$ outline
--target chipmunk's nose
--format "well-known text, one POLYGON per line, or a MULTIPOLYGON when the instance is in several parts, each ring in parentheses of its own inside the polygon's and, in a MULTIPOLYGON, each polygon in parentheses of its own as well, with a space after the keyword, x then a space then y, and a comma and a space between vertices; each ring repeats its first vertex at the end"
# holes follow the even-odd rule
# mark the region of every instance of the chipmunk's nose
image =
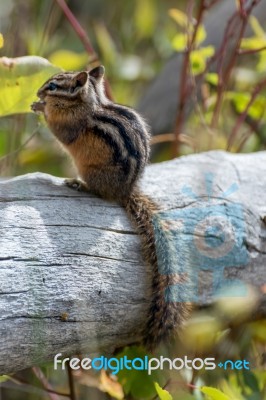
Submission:
POLYGON ((45 82, 39 89, 37 92, 37 96, 41 99, 44 99, 46 95, 47 83, 45 82))
POLYGON ((37 92, 37 96, 41 99, 43 99, 45 96, 44 92, 41 87, 37 92))

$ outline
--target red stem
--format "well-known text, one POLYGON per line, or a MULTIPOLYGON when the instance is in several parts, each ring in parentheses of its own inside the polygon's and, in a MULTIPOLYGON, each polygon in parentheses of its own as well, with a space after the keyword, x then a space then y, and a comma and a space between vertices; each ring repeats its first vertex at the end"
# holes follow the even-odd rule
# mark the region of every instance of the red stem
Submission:
POLYGON ((75 391, 74 378, 73 380, 72 370, 68 361, 67 366, 68 378, 69 382, 70 394, 70 399, 73 400, 77 400, 76 394, 75 391))
MULTIPOLYGON (((95 63, 99 64, 100 62, 98 54, 97 54, 92 45, 85 31, 82 27, 79 22, 70 9, 66 3, 65 0, 55 0, 61 9, 71 25, 83 44, 87 52, 90 56, 89 64, 95 63)), ((105 79, 105 89, 107 97, 111 100, 113 100, 113 96, 112 94, 110 85, 107 79, 105 79)))
POLYGON ((214 4, 215 4, 219 1, 221 0, 213 0, 208 4, 206 5, 206 9, 207 7, 208 9, 214 6, 214 4))
POLYGON ((80 24, 66 3, 65 0, 56 0, 56 1, 70 23, 74 30, 77 34, 82 42, 87 52, 92 56, 92 60, 89 62, 99 62, 99 60, 98 56, 90 42, 90 41, 85 31, 80 24))
MULTIPOLYGON (((225 32, 223 41, 221 46, 217 54, 218 54, 217 61, 219 65, 218 72, 217 98, 214 109, 211 122, 211 127, 216 128, 218 124, 223 100, 224 93, 233 68, 235 64, 237 48, 240 46, 240 39, 242 36, 240 33, 236 43, 235 48, 232 52, 232 56, 228 64, 227 68, 223 71, 223 64, 228 44, 234 33, 235 29, 235 20, 239 14, 235 13, 229 20, 225 32)), ((240 30, 241 34, 243 30, 243 24, 240 30)))
POLYGON ((252 49, 246 50, 239 49, 238 54, 241 55, 245 55, 254 54, 260 52, 264 50, 266 50, 266 46, 261 47, 256 49, 252 49))
POLYGON ((173 157, 178 156, 179 152, 179 143, 180 145, 179 137, 181 133, 182 128, 184 124, 185 116, 185 106, 191 92, 191 85, 188 84, 188 79, 190 75, 190 55, 195 46, 195 42, 198 30, 203 18, 204 12, 206 9, 205 0, 201 0, 199 8, 197 17, 197 21, 191 39, 189 39, 189 30, 187 33, 188 39, 187 49, 184 54, 184 60, 182 65, 180 92, 178 109, 176 119, 174 132, 175 138, 173 145, 173 157))
POLYGON ((55 394, 61 397, 65 397, 69 398, 69 395, 64 393, 63 393, 50 389, 47 388, 41 389, 40 388, 35 386, 24 380, 16 377, 17 376, 9 376, 9 379, 16 384, 21 385, 23 385, 32 389, 38 390, 42 390, 43 392, 47 392, 55 394))
POLYGON ((253 9, 261 0, 253 0, 249 7, 245 8, 246 0, 240 0, 239 6, 239 10, 236 11, 229 20, 225 31, 224 38, 222 44, 220 48, 213 59, 216 59, 219 64, 218 75, 217 98, 213 113, 211 124, 212 129, 218 127, 219 118, 223 100, 224 93, 226 89, 229 80, 239 54, 240 44, 241 46, 241 40, 244 34, 248 21, 250 15, 253 9), (231 51, 232 55, 228 62, 227 66, 223 71, 223 63, 228 44, 230 40, 234 35, 235 31, 235 18, 240 17, 241 21, 241 25, 239 31, 235 44, 234 49, 231 51))
POLYGON ((245 0, 239 0, 239 10, 241 15, 245 18, 247 15, 246 16, 246 11, 244 5, 245 7, 245 0))
POLYGON ((52 400, 60 400, 60 399, 57 394, 55 394, 52 387, 43 373, 39 367, 32 367, 32 370, 35 375, 39 380, 42 383, 43 387, 47 392, 48 397, 52 400), (51 393, 50 391, 52 390, 53 392, 51 393))
POLYGON ((263 81, 259 82, 253 91, 250 99, 245 109, 239 116, 232 130, 228 140, 227 150, 230 150, 234 140, 240 127, 245 120, 247 116, 249 110, 251 106, 254 102, 257 96, 261 90, 265 87, 266 87, 266 77, 263 81))

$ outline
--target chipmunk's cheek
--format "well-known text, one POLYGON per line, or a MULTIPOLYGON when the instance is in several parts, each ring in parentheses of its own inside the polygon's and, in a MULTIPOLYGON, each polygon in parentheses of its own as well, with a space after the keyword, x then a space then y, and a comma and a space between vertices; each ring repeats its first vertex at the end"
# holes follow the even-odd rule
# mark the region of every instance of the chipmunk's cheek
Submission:
POLYGON ((46 105, 45 101, 41 100, 37 102, 33 102, 31 105, 31 110, 36 113, 44 113, 45 105, 46 105))

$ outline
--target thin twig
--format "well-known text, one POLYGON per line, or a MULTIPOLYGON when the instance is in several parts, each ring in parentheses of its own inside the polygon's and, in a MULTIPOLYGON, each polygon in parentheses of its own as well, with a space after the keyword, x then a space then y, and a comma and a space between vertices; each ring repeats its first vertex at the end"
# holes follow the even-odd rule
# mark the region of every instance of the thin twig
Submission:
POLYGON ((255 132, 255 134, 259 140, 261 145, 265 146, 266 144, 266 138, 264 138, 264 133, 262 118, 263 116, 260 117, 260 119, 256 120, 253 119, 248 115, 245 120, 245 122, 251 129, 254 134, 255 132))
POLYGON ((213 0, 211 1, 207 4, 206 5, 206 9, 208 9, 212 7, 217 3, 222 0, 213 0))
POLYGON ((70 23, 72 27, 76 33, 78 35, 86 50, 91 57, 91 62, 99 62, 99 58, 92 45, 85 31, 80 24, 66 3, 65 0, 56 0, 56 1, 70 23))
POLYGON ((58 396, 65 397, 69 398, 69 394, 62 393, 54 390, 48 389, 43 389, 35 386, 24 380, 20 378, 18 378, 14 376, 9 376, 9 380, 15 383, 16 384, 26 386, 33 389, 42 391, 43 392, 47 392, 55 394, 58 396))
POLYGON ((46 14, 46 20, 43 27, 42 32, 42 34, 39 46, 38 45, 39 54, 41 54, 45 43, 47 38, 52 19, 52 16, 54 12, 55 8, 55 3, 53 2, 54 3, 50 3, 48 12, 46 14))
MULTIPOLYGON (((193 90, 192 94, 192 98, 194 102, 195 106, 195 109, 200 119, 201 124, 204 130, 208 133, 209 137, 209 144, 208 149, 212 148, 213 136, 213 132, 210 128, 209 124, 206 122, 205 115, 202 110, 206 112, 206 106, 204 97, 203 92, 203 85, 200 85, 201 93, 201 98, 202 100, 201 105, 198 99, 198 95, 197 90, 193 90), (204 106, 205 106, 205 110, 204 110, 204 106)), ((193 74, 192 77, 194 87, 197 87, 196 78, 193 74)), ((198 151, 197 147, 194 142, 192 148, 194 149, 194 153, 198 151)))
POLYGON ((173 142, 175 141, 175 137, 174 133, 163 133, 165 134, 161 134, 153 136, 150 141, 151 145, 153 145, 161 143, 169 142, 173 142))
POLYGON ((232 146, 234 140, 240 127, 245 120, 247 116, 249 110, 251 106, 254 102, 256 98, 261 91, 262 89, 266 87, 266 77, 264 80, 258 83, 252 93, 249 101, 244 110, 239 116, 232 130, 228 140, 227 150, 230 150, 232 146))
POLYGON ((236 153, 240 153, 242 150, 244 145, 249 138, 253 132, 253 129, 250 127, 247 132, 243 134, 236 150, 236 153))
POLYGON ((15 157, 32 139, 35 136, 39 129, 40 125, 39 122, 33 132, 27 140, 15 150, 11 152, 0 158, 0 171, 1 171, 6 162, 11 158, 15 157))
POLYGON ((247 0, 239 0, 239 10, 242 16, 246 17, 246 11, 244 5, 245 7, 245 1, 247 0))
POLYGON ((67 367, 68 377, 70 393, 70 399, 73 400, 77 400, 75 391, 74 378, 73 380, 72 370, 70 366, 69 362, 67 362, 67 367))
POLYGON ((248 55, 253 54, 266 50, 266 46, 264 46, 259 48, 246 50, 239 49, 238 54, 241 55, 248 55))
MULTIPOLYGON (((75 32, 78 36, 83 44, 84 47, 90 57, 89 64, 93 64, 94 63, 99 64, 100 62, 98 54, 97 54, 92 45, 85 31, 66 3, 65 0, 55 0, 61 9, 71 25, 75 32)), ((110 85, 107 79, 105 79, 105 88, 107 97, 111 100, 113 100, 113 98, 110 85)))
MULTIPOLYGON (((166 133, 162 134, 156 135, 151 138, 151 145, 155 145, 161 143, 174 142, 175 140, 175 134, 173 133, 166 133)), ((196 145, 193 139, 189 136, 185 134, 180 133, 179 135, 179 139, 180 143, 183 143, 189 146, 193 149, 194 152, 196 152, 196 145)))
POLYGON ((213 128, 217 128, 225 91, 231 76, 232 71, 235 66, 239 53, 241 42, 251 13, 253 9, 261 0, 253 0, 249 7, 245 8, 246 0, 240 0, 239 4, 239 8, 232 16, 229 20, 226 27, 223 40, 221 45, 212 60, 217 60, 219 66, 218 70, 218 74, 217 97, 212 117, 211 126, 213 128), (232 54, 227 64, 226 68, 224 68, 224 62, 225 56, 227 52, 227 47, 232 38, 235 37, 236 27, 236 19, 240 19, 241 22, 235 42, 234 47, 230 53, 232 54))
MULTIPOLYGON (((189 33, 189 26, 187 30, 187 35, 188 39, 187 48, 184 54, 184 58, 182 68, 180 80, 180 92, 178 110, 176 118, 174 133, 175 135, 175 141, 173 147, 173 157, 176 157, 179 153, 179 140, 178 138, 181 132, 185 119, 185 115, 186 103, 189 97, 191 90, 191 83, 189 86, 188 81, 190 74, 190 55, 193 50, 194 49, 198 30, 202 21, 204 13, 206 9, 205 0, 200 0, 199 8, 196 20, 197 20, 191 39, 189 33)), ((190 21, 192 17, 188 17, 188 21, 190 21)), ((189 3, 191 9, 192 3, 189 3)))
MULTIPOLYGON (((34 374, 38 379, 41 383, 45 391, 50 390, 54 391, 52 387, 43 373, 39 367, 32 367, 32 370, 34 374)), ((57 394, 53 393, 52 393, 48 391, 47 393, 48 397, 52 400, 60 400, 57 394)))
MULTIPOLYGON (((218 49, 216 58, 218 65, 218 72, 217 97, 212 117, 211 126, 213 128, 217 128, 223 100, 225 90, 233 68, 235 64, 236 58, 236 49, 231 52, 232 55, 229 61, 226 69, 224 69, 224 59, 227 52, 227 48, 228 44, 232 38, 235 34, 235 21, 240 14, 236 11, 229 20, 226 27, 223 40, 220 49, 218 49)), ((238 48, 240 47, 239 38, 243 36, 239 34, 235 47, 238 48)), ((243 28, 243 24, 242 26, 241 33, 243 28)))

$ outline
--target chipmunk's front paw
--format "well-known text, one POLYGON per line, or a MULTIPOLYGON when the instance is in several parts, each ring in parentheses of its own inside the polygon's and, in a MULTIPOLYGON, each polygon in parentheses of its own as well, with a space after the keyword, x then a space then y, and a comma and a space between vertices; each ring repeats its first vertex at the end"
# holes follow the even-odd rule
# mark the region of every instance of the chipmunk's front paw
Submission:
POLYGON ((69 179, 65 179, 64 183, 70 188, 75 190, 78 191, 88 191, 88 189, 85 183, 78 179, 72 178, 67 178, 69 179))
POLYGON ((31 105, 31 110, 36 113, 42 113, 44 112, 45 102, 43 101, 39 101, 37 102, 33 102, 31 105))

